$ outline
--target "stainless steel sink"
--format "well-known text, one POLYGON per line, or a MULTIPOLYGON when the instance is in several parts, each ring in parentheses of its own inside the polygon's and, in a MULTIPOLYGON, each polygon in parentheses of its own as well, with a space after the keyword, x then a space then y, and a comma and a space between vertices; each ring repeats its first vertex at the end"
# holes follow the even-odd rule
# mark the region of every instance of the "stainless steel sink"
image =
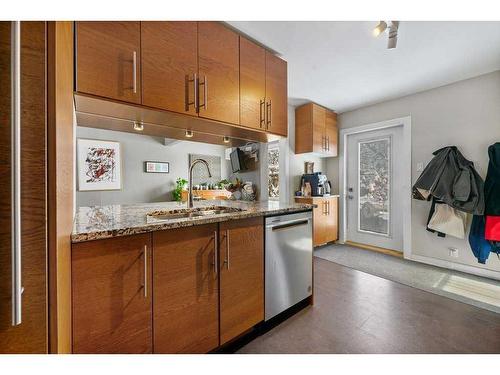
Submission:
POLYGON ((151 218, 155 220, 168 220, 185 218, 202 217, 225 214, 230 213, 237 212, 241 212, 245 210, 233 207, 217 206, 205 206, 207 207, 202 207, 170 210, 172 211, 161 210, 155 211, 147 214, 147 219, 151 218))

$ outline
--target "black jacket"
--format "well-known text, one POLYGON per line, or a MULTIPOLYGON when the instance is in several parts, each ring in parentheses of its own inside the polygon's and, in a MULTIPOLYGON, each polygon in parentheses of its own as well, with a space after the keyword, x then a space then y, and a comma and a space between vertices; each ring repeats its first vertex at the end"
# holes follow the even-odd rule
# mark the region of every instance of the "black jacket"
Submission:
POLYGON ((487 174, 484 187, 485 195, 485 215, 489 215, 500 216, 500 143, 498 142, 488 147, 489 161, 487 174))
POLYGON ((433 152, 434 157, 424 170, 413 186, 413 198, 423 200, 429 200, 432 196, 461 211, 477 215, 482 215, 484 211, 484 182, 475 169, 472 162, 464 158, 458 150, 456 146, 448 146, 433 152))

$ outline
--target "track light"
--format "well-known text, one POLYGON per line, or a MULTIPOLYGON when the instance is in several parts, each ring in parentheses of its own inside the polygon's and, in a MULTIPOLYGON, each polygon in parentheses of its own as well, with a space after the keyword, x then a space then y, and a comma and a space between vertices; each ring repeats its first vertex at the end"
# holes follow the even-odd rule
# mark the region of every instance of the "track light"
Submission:
POLYGON ((386 22, 381 20, 373 30, 373 36, 377 37, 384 32, 388 30, 388 41, 387 48, 392 49, 396 48, 397 44, 398 35, 399 21, 392 21, 386 22))
POLYGON ((223 142, 225 143, 229 143, 230 142, 230 138, 228 136, 224 136, 223 138, 223 142))
POLYGON ((397 44, 398 35, 399 21, 392 21, 389 30, 389 35, 387 49, 392 49, 396 48, 397 44))
POLYGON ((377 37, 387 29, 387 23, 384 21, 380 21, 376 27, 374 28, 373 33, 374 36, 377 37))
POLYGON ((189 130, 186 130, 185 133, 185 137, 188 138, 192 138, 194 135, 193 131, 189 130))
POLYGON ((144 124, 141 122, 139 122, 135 121, 133 125, 133 129, 136 131, 143 131, 144 129, 144 124))

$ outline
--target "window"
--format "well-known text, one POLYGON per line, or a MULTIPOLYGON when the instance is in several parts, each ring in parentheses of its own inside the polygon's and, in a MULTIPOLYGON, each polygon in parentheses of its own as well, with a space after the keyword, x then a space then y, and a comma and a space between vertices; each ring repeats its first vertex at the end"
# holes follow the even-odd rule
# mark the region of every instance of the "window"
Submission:
POLYGON ((269 146, 268 151, 268 195, 269 199, 279 199, 279 149, 277 144, 275 145, 269 146))
POLYGON ((389 235, 390 209, 390 184, 391 176, 390 172, 391 161, 390 156, 391 138, 376 139, 378 140, 364 141, 360 142, 358 147, 359 157, 359 195, 358 200, 359 204, 358 227, 358 231, 370 232, 376 234, 389 235))

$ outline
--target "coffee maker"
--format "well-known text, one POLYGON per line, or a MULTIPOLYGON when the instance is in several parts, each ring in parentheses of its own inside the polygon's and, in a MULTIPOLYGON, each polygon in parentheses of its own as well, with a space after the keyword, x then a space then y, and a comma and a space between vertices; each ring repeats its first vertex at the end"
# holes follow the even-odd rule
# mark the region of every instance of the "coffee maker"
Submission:
POLYGON ((330 194, 331 186, 328 180, 326 175, 324 175, 320 172, 316 172, 311 174, 303 174, 301 178, 301 186, 303 186, 307 183, 309 183, 311 187, 311 196, 324 196, 330 194))

